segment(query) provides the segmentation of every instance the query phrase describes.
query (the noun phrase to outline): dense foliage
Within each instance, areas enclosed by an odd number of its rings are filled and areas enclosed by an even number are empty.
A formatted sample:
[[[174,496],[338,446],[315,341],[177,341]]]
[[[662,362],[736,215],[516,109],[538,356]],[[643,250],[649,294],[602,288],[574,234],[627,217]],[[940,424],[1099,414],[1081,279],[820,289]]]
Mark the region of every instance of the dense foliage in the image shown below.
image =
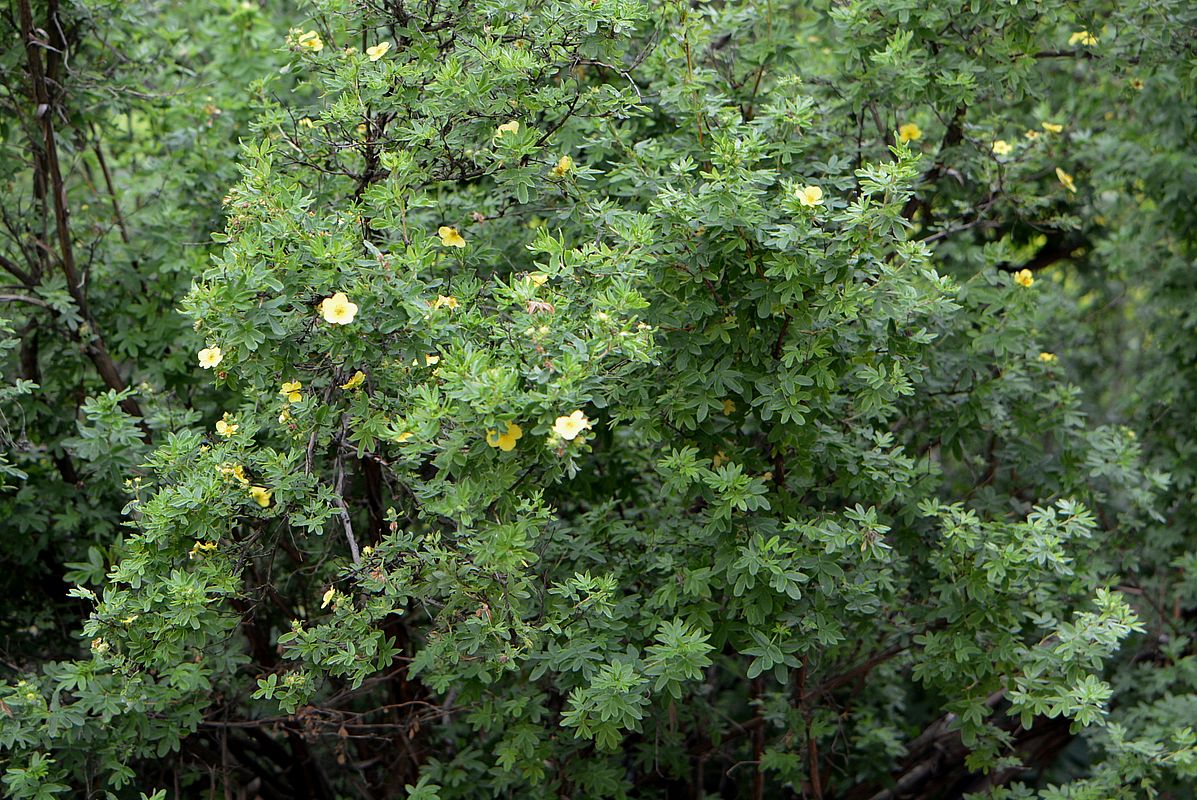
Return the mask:
[[[19,0],[0,19],[0,222],[1,440],[3,583],[0,767],[10,797],[527,797],[1086,798],[1190,797],[1197,772],[1197,501],[1194,494],[1197,244],[1197,10],[1186,0],[1060,0],[647,3],[642,0],[318,0],[311,5]]]

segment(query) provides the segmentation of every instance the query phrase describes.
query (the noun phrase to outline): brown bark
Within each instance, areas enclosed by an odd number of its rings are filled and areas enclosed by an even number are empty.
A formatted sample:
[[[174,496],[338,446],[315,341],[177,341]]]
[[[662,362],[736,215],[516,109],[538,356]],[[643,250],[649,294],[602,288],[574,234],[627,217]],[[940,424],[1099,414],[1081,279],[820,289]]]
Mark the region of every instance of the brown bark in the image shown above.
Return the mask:
[[[80,333],[84,349],[106,386],[118,392],[125,391],[126,385],[105,345],[102,335],[90,308],[76,262],[70,228],[66,189],[59,162],[54,119],[56,114],[57,92],[51,95],[51,83],[47,73],[58,73],[58,63],[68,44],[61,39],[57,0],[49,0],[49,20],[45,30],[35,29],[30,0],[18,0],[18,11],[22,33],[25,43],[26,59],[36,117],[42,136],[42,159],[51,199],[58,246],[58,260],[66,279],[67,289],[88,330]],[[137,402],[130,397],[120,403],[125,412],[140,418],[144,415]],[[43,38],[58,37],[53,49],[46,48],[48,63],[42,63]],[[143,435],[149,441],[149,430],[143,425]]]

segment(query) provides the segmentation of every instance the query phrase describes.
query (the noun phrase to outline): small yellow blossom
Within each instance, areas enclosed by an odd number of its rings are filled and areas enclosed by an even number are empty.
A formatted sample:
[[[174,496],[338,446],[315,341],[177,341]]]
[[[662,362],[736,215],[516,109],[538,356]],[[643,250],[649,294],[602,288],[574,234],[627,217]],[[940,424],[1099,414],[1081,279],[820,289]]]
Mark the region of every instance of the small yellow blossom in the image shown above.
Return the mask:
[[[1024,288],[1028,288],[1032,286],[1034,282],[1034,278],[1030,269],[1023,269],[1016,272],[1013,279],[1015,283]]]
[[[239,428],[238,424],[230,422],[231,416],[226,412],[221,419],[216,422],[215,427],[217,433],[225,438],[233,436]]]
[[[289,411],[284,408],[278,417],[278,424],[285,424],[291,421],[293,418]]]
[[[301,402],[302,396],[301,392],[302,383],[298,381],[289,381],[283,383],[281,387],[280,394],[284,396],[289,403]]]
[[[299,118],[298,123],[299,127],[307,128],[310,129],[315,127],[314,122],[308,117],[304,117],[300,119]]]
[[[1080,30],[1071,34],[1068,41],[1069,46],[1079,44],[1085,46],[1094,46],[1098,44],[1098,38],[1094,35],[1086,30]]]
[[[562,178],[573,169],[574,163],[571,157],[567,155],[563,155],[560,159],[557,164],[552,170],[552,174],[558,178]]]
[[[217,549],[217,544],[213,542],[201,542],[197,541],[189,552],[189,558],[193,560],[197,558],[201,558]]]
[[[398,443],[404,443],[411,439],[413,435],[411,431],[403,431],[396,436],[395,439]]]
[[[800,187],[797,191],[797,197],[801,205],[805,207],[815,207],[823,205],[823,201],[824,193],[820,186],[811,185]]]
[[[1064,125],[1045,121],[1040,124],[1044,130],[1050,133],[1057,134],[1062,132]]]
[[[712,458],[712,466],[717,469],[729,460],[729,459],[721,449]]]
[[[321,609],[326,608],[336,597],[337,593],[335,588],[330,587],[324,594],[322,598]]]
[[[359,388],[363,383],[366,377],[365,373],[360,370],[358,370],[347,382],[341,385],[341,388],[345,390],[353,390]]]
[[[206,369],[211,369],[217,366],[222,361],[223,353],[219,347],[214,346],[199,351],[198,358],[201,368]]]
[[[297,44],[301,47],[313,52],[319,52],[323,49],[324,44],[317,31],[312,30],[302,34],[298,37]]]
[[[732,414],[736,412],[736,404],[730,399],[724,399],[722,402],[722,408],[724,415],[730,416]]]
[[[1131,80],[1130,83],[1131,88],[1137,91],[1141,91],[1145,86],[1144,81],[1136,78]]]
[[[258,486],[252,486],[249,491],[254,501],[261,507],[269,507],[271,500],[272,492],[264,487]]]
[[[1024,134],[1025,137],[1030,140],[1035,140],[1039,138],[1041,132],[1031,129],[1033,130],[1027,130]]]
[[[509,423],[505,432],[500,434],[495,430],[488,430],[486,439],[488,444],[505,452],[508,452],[515,448],[517,440],[521,439],[523,435],[522,427],[514,423]]]
[[[425,362],[426,366],[434,366],[440,362],[440,356],[436,354],[427,354],[425,357]]]
[[[457,228],[452,226],[441,226],[438,231],[442,246],[450,247],[465,248],[466,241]]]
[[[102,638],[98,637],[91,641],[91,649],[98,653],[105,653],[109,648],[109,646]]]
[[[437,299],[433,303],[432,305],[434,309],[447,308],[451,310],[459,307],[459,303],[455,297],[451,296],[438,295]]]
[[[549,277],[548,275],[542,272],[534,272],[529,274],[529,279],[535,286],[539,287],[544,285],[548,281]]]
[[[909,122],[901,125],[898,131],[900,141],[904,143],[919,140],[922,136],[922,132],[920,127],[915,123]]]
[[[566,440],[573,440],[584,430],[592,427],[591,423],[581,410],[576,410],[571,415],[565,416],[560,416],[556,419],[555,424],[553,429],[557,435]]]
[[[392,47],[391,42],[387,41],[374,46],[366,48],[366,53],[371,62],[375,62],[382,58]]]
[[[992,145],[992,150],[995,155],[1000,156],[1008,155],[1014,148],[1007,141],[998,139],[994,141]]]
[[[1053,363],[1057,362],[1057,357],[1054,353],[1046,352],[1041,352],[1038,356],[1038,360],[1046,364]]]
[[[519,121],[513,120],[506,123],[499,125],[496,130],[495,136],[500,137],[507,133],[516,134],[519,132],[520,126]]]
[[[248,480],[245,474],[243,465],[237,464],[233,465],[227,464],[223,464],[218,467],[218,472],[225,477],[234,477],[244,485],[248,485]]]
[[[1070,192],[1074,193],[1076,192],[1076,188],[1073,177],[1062,169],[1056,166],[1055,170],[1055,174],[1062,185]]]
[[[321,313],[324,319],[331,324],[344,325],[352,323],[358,311],[358,306],[350,301],[343,292],[337,292],[321,301],[320,307]]]

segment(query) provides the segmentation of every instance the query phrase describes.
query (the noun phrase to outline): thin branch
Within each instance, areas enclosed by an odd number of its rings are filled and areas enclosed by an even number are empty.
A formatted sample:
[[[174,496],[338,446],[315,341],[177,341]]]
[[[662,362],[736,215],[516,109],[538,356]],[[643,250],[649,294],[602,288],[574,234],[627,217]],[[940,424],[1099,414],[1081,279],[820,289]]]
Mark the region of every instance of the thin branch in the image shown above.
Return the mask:
[[[335,500],[340,509],[339,514],[350,549],[353,562],[355,566],[360,566],[360,552],[354,534],[349,511],[343,496],[344,472],[343,461],[338,449],[335,471],[335,483],[334,492]]]
[[[0,302],[22,302],[32,304],[49,309],[51,306],[45,301],[35,297],[23,295],[11,294],[0,294]]]
[[[58,259],[66,279],[68,292],[90,329],[88,336],[84,338],[86,351],[106,385],[114,391],[123,392],[127,388],[113,359],[107,350],[102,336],[90,309],[76,265],[70,228],[65,184],[60,168],[54,124],[55,107],[48,90],[48,78],[43,67],[42,56],[39,48],[42,44],[37,37],[32,15],[30,0],[18,0],[18,6],[34,100],[43,135],[44,154],[50,184],[59,249]],[[137,402],[131,397],[126,397],[120,404],[127,413],[140,418],[144,416]],[[148,428],[142,424],[143,437],[148,442],[150,438]],[[51,5],[52,16],[56,16],[56,7]],[[58,24],[56,18],[50,23]]]

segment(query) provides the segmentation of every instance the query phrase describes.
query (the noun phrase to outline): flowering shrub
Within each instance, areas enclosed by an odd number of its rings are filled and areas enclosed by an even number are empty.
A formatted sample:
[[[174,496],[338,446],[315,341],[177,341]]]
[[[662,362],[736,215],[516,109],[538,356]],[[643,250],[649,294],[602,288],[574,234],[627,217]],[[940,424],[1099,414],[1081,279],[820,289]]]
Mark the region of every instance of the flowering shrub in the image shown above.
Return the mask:
[[[90,657],[55,664],[1,692],[0,742],[12,752],[5,785],[16,797],[47,797],[96,780],[116,794],[180,782],[198,795],[211,779],[267,796],[836,797],[1125,797],[1185,785],[1197,762],[1187,718],[1162,706],[1171,681],[1192,701],[1190,622],[1196,586],[1166,577],[1193,560],[1188,528],[1142,560],[1137,552],[1175,510],[1168,449],[1146,452],[1133,427],[1142,406],[1108,400],[1114,377],[1093,378],[1069,347],[1114,320],[1092,275],[1131,235],[1110,225],[1142,189],[1103,159],[1145,136],[1102,105],[1127,74],[1170,69],[1193,13],[1184,4],[855,2],[823,6],[649,4],[630,0],[389,4],[320,0],[308,21],[280,37],[288,65],[266,85],[214,253],[180,305],[194,327],[186,358],[213,389],[201,424],[164,425],[129,491],[130,533],[111,562],[76,575]],[[1044,774],[1067,747],[1087,753],[1083,769]],[[1161,239],[1193,236],[1183,220],[1151,217]],[[1016,780],[1059,780],[1068,788],[1027,788]],[[125,419],[114,393],[104,413]],[[170,771],[149,762],[172,752]]]

